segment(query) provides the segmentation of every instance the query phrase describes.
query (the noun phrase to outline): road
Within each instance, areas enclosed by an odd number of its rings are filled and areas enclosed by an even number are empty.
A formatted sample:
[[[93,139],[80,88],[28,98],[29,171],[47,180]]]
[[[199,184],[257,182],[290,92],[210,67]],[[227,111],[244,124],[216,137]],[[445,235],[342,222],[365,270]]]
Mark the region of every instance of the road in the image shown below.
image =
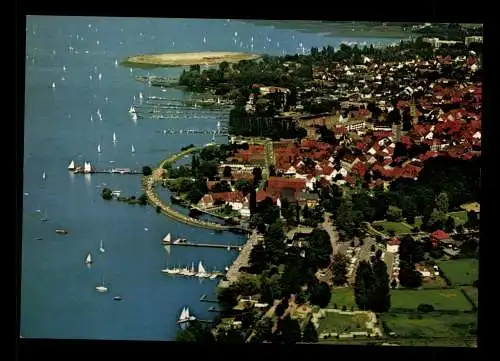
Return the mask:
[[[339,252],[340,246],[339,241],[338,243],[339,237],[339,236],[335,226],[332,223],[330,219],[331,214],[325,212],[324,215],[324,220],[322,224],[321,222],[321,227],[329,234],[332,247],[332,253],[333,255]]]

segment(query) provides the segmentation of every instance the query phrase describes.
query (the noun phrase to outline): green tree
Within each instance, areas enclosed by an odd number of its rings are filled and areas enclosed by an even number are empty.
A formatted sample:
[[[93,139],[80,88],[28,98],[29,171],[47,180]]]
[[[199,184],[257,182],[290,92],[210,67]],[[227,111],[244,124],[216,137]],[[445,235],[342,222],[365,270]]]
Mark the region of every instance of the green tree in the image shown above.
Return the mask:
[[[435,202],[435,206],[437,210],[443,213],[447,213],[448,212],[449,204],[448,194],[446,192],[442,192],[438,194],[438,195]]]
[[[422,284],[422,277],[420,273],[415,269],[415,265],[403,260],[400,263],[400,267],[399,278],[401,286],[408,288],[419,288]]]
[[[187,342],[194,342],[204,344],[211,343],[215,343],[215,338],[210,329],[211,328],[205,327],[200,321],[194,320],[196,321],[191,321],[187,327],[179,332],[176,336],[176,341]]]
[[[345,234],[345,236],[349,238],[353,236],[356,226],[356,222],[354,216],[353,210],[352,201],[348,199],[344,199],[341,203],[336,213],[336,224],[339,229]]]
[[[443,228],[445,219],[446,219],[446,214],[442,211],[437,208],[436,208],[431,212],[430,216],[427,221],[427,226],[429,227],[438,229],[439,228]]]
[[[333,284],[337,286],[341,286],[347,283],[347,268],[349,263],[347,258],[344,254],[340,253],[336,253],[333,257],[332,264]]]
[[[143,166],[142,168],[142,172],[144,176],[148,176],[152,174],[152,170],[150,166]]]
[[[272,334],[272,329],[274,325],[272,320],[268,317],[265,316],[257,322],[255,328],[255,333],[253,337],[252,336],[252,341],[260,343],[264,341],[268,341],[271,340]]]
[[[301,336],[302,338],[300,326],[297,320],[292,318],[288,315],[278,321],[278,331],[281,332],[281,341],[285,344],[293,344],[301,341]]]
[[[402,210],[399,208],[391,205],[391,206],[388,207],[387,214],[387,219],[390,221],[396,222],[400,222],[402,219]]]
[[[318,333],[312,321],[309,321],[304,328],[302,339],[303,342],[314,343],[318,342]]]
[[[138,203],[141,205],[146,205],[148,200],[147,194],[143,193],[139,196],[138,201]]]
[[[221,308],[223,312],[229,313],[233,307],[237,305],[238,301],[237,302],[238,291],[234,284],[227,287],[221,287],[217,288],[217,295],[218,303]]]
[[[241,344],[245,342],[244,334],[238,329],[233,328],[229,328],[229,329],[222,330],[217,333],[217,336],[216,341],[219,343],[237,344]]]
[[[374,291],[375,281],[375,277],[372,268],[368,262],[363,260],[358,265],[356,271],[354,289],[355,302],[361,310],[366,310],[370,308],[372,295]]]
[[[377,313],[386,312],[390,310],[391,304],[391,299],[389,283],[389,279],[387,269],[385,262],[379,259],[376,259],[372,266],[374,278],[375,278],[375,286],[373,292],[371,296],[370,309]]]
[[[448,219],[447,217],[444,227],[445,225],[445,230],[448,232],[452,232],[455,228],[455,219],[453,217],[449,216],[448,215]]]
[[[112,198],[112,193],[111,189],[107,188],[103,188],[101,194],[102,198],[106,200],[111,200]]]
[[[311,295],[310,293],[309,301],[313,304],[318,306],[321,308],[325,308],[328,304],[330,301],[332,295],[330,287],[324,282],[320,282],[320,283],[313,286],[311,290]]]
[[[223,170],[223,177],[227,178],[231,178],[231,167],[229,166],[225,166]]]

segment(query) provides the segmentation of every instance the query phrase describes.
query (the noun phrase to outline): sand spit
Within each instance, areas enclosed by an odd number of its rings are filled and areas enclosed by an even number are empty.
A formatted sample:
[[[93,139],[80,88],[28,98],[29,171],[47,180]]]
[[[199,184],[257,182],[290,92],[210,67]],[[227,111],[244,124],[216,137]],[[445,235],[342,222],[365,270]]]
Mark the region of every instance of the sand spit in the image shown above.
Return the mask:
[[[206,65],[213,65],[221,63],[225,61],[229,63],[236,63],[243,60],[251,60],[260,58],[260,55],[247,53],[229,52],[193,52],[189,53],[177,53],[155,54],[148,54],[128,57],[122,64],[126,66],[153,66],[164,67],[175,66]]]

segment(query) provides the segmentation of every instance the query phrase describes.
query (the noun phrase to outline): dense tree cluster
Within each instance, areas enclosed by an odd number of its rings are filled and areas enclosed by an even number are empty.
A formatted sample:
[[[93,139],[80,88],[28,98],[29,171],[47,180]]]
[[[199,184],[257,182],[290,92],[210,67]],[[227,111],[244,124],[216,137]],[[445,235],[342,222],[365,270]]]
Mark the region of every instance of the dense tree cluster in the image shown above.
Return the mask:
[[[355,298],[356,303],[361,310],[371,310],[375,312],[386,312],[391,308],[390,297],[390,290],[387,269],[385,262],[379,258],[375,258],[374,262],[362,261],[360,262],[356,271],[354,290]]]

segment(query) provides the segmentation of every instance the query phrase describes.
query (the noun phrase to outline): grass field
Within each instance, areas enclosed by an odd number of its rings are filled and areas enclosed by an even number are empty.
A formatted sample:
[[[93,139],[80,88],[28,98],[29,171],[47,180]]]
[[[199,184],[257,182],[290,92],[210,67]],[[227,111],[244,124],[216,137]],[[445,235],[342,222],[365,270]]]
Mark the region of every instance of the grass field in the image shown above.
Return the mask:
[[[347,310],[350,310],[353,305],[355,310],[357,308],[355,303],[354,294],[354,290],[349,287],[343,287],[341,288],[333,288],[332,295],[328,308],[334,308],[334,304],[336,304],[338,309],[342,309],[342,306],[346,306]]]
[[[373,226],[374,225],[378,224],[383,226],[384,228],[384,233],[388,233],[390,229],[394,231],[396,235],[404,233],[410,233],[412,228],[411,226],[407,224],[402,222],[382,221],[376,221],[378,222],[373,222]]]
[[[468,217],[467,218],[467,213],[464,209],[464,211],[450,212],[446,215],[449,216],[450,216],[455,219],[455,224],[456,226],[461,225],[467,223]]]
[[[445,276],[453,283],[457,285],[472,285],[473,282],[478,279],[478,260],[473,258],[468,258],[466,259],[461,259],[445,261],[441,261],[437,262],[439,266],[442,270]]]
[[[473,336],[468,332],[477,327],[477,314],[473,313],[471,314],[447,315],[436,313],[421,315],[419,320],[416,315],[412,315],[392,313],[382,315],[382,319],[391,331],[395,332],[399,337],[426,338],[436,339],[441,338],[449,340],[463,340]]]
[[[368,320],[368,316],[364,314],[350,315],[346,315],[335,313],[328,312],[324,318],[320,320],[318,330],[319,335],[324,332],[333,333],[345,333],[357,331],[365,331],[366,329],[365,325]]]
[[[471,310],[472,306],[470,303],[458,289],[426,289],[421,290],[395,290],[391,291],[391,309],[411,309],[416,310],[419,304],[428,304],[433,305],[436,310]]]
[[[468,287],[463,287],[463,289],[467,295],[471,298],[477,308],[478,306],[478,289],[474,287],[470,286],[466,286]]]

